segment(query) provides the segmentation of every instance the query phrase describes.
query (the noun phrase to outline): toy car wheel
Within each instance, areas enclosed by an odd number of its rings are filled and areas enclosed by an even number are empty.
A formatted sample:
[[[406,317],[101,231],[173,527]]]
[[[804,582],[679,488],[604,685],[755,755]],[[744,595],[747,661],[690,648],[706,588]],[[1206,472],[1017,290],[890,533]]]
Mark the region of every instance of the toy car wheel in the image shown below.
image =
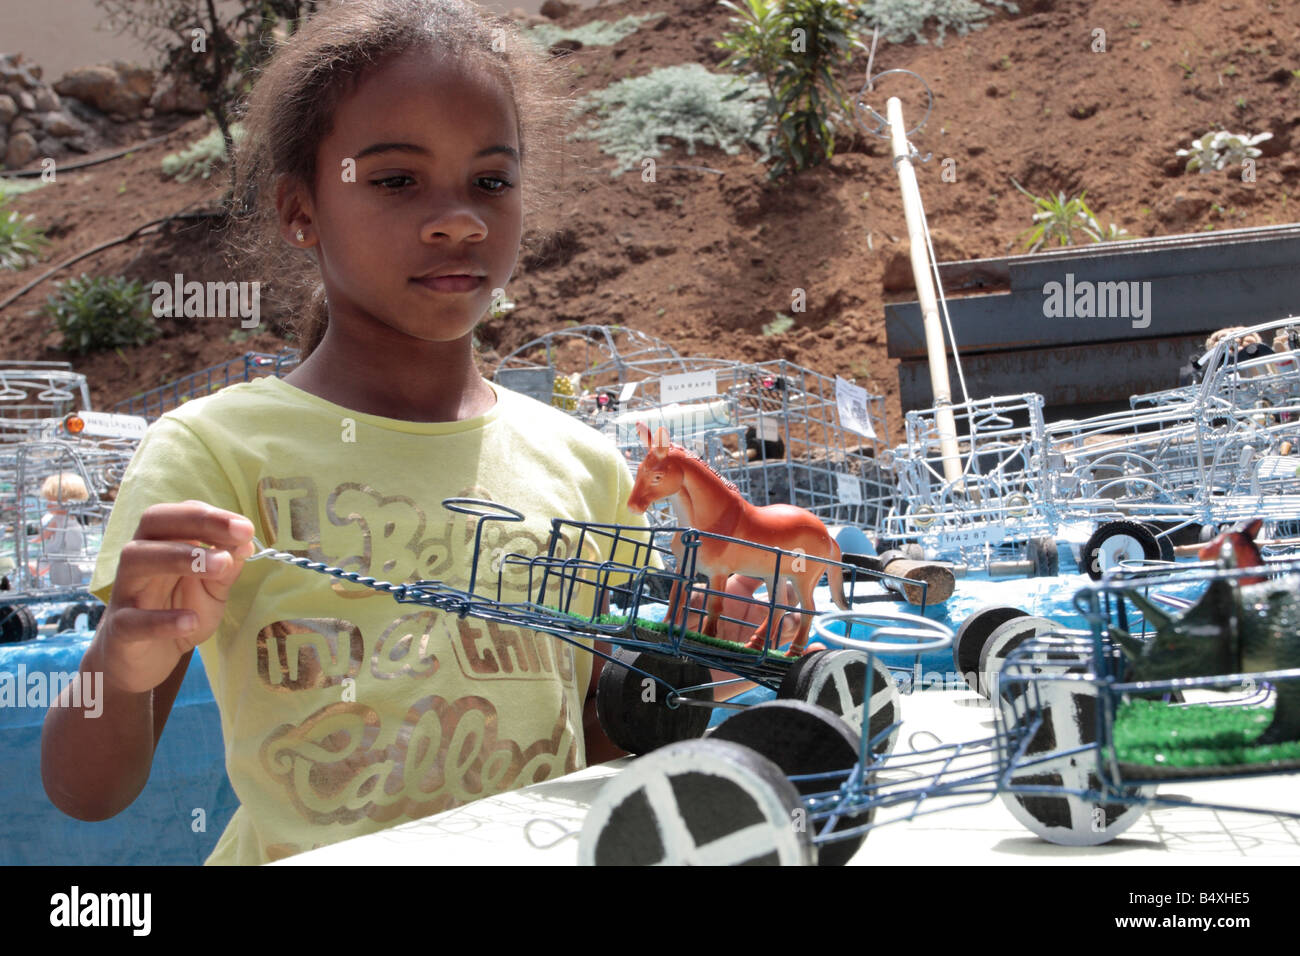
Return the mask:
[[[773,762],[746,747],[727,741],[709,739],[684,741],[666,746],[633,762],[604,786],[591,806],[579,836],[578,855],[581,865],[812,865],[817,859],[807,828],[796,825],[805,810],[795,787]]]
[[[995,698],[997,685],[1002,666],[1010,652],[1027,640],[1040,634],[1061,627],[1056,621],[1042,617],[1024,616],[1007,621],[992,632],[981,649],[978,670],[980,685],[976,690],[986,698]]]
[[[1176,561],[1174,547],[1170,536],[1160,536],[1159,529],[1148,525],[1148,529],[1156,539],[1157,545],[1159,549],[1159,560],[1170,562]]]
[[[1156,788],[1125,788],[1121,793],[1124,802],[1103,802],[1096,799],[1103,785],[1097,771],[1098,752],[1093,746],[1096,742],[1097,690],[1092,682],[1048,678],[1033,682],[1044,721],[1026,748],[1019,773],[1013,767],[1008,786],[999,796],[1019,823],[1044,840],[1059,846],[1099,846],[1116,838],[1141,818]],[[1029,718],[1024,703],[1033,696],[1020,693],[1017,700],[1001,699],[1004,727],[1009,729]],[[1036,670],[1058,674],[1081,672],[1085,668],[1046,665]]]
[[[813,779],[791,781],[804,798],[837,792],[859,760],[860,736],[841,719],[824,709],[802,701],[778,700],[756,705],[733,715],[715,729],[709,739],[743,745],[767,758],[789,777],[825,774],[832,775]],[[874,807],[855,813],[850,811],[835,820],[830,831],[825,830],[828,822],[805,821],[818,850],[817,863],[824,866],[843,865],[855,854],[865,839],[865,832],[846,837],[838,834],[872,823]]]
[[[830,649],[804,655],[789,669],[778,690],[778,699],[803,701],[819,706],[841,717],[854,733],[862,733],[864,712],[868,713],[869,738],[873,739],[901,720],[901,696],[889,670],[876,656],[870,656],[871,688],[869,698],[865,691],[869,655],[861,651],[846,649]],[[891,752],[896,742],[899,728],[895,726],[888,736],[873,746],[872,751],[877,757]]]
[[[96,630],[99,623],[106,609],[105,605],[96,601],[90,607],[90,615],[87,626],[92,631]]]
[[[1123,520],[1106,522],[1098,528],[1088,540],[1083,549],[1083,556],[1086,573],[1094,580],[1100,580],[1104,571],[1128,560],[1157,560],[1161,558],[1160,546],[1154,534],[1147,528],[1139,523]]]
[[[0,607],[0,644],[12,644],[35,639],[40,631],[36,621],[30,610],[20,605],[10,605],[6,607]]]
[[[709,723],[711,709],[674,700],[672,691],[712,683],[709,669],[694,661],[623,649],[618,649],[603,668],[597,681],[596,704],[600,724],[611,741],[620,748],[634,754],[645,754],[667,744],[702,736]],[[712,692],[708,690],[688,694],[693,699],[712,700]]]
[[[59,617],[57,625],[57,633],[62,633],[66,631],[78,631],[78,619],[84,616],[86,620],[86,629],[94,629],[90,622],[93,612],[91,605],[83,603],[78,603],[66,607]]]
[[[1011,606],[992,605],[978,609],[963,621],[956,633],[952,647],[954,663],[957,672],[975,692],[980,692],[980,659],[985,643],[994,630],[1012,619],[1028,617],[1027,611]]]
[[[1027,557],[1033,568],[1033,577],[1055,577],[1059,572],[1059,554],[1057,544],[1054,538],[1048,537],[1037,537],[1029,539],[1027,547]]]

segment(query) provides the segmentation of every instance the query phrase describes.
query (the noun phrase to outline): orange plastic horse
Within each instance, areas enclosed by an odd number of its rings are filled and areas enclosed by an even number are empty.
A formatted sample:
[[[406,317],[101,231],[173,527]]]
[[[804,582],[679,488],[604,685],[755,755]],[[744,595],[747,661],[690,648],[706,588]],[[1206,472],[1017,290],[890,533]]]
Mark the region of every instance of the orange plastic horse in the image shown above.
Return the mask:
[[[735,487],[682,447],[671,443],[667,429],[659,427],[653,437],[647,425],[638,422],[637,431],[647,449],[627,504],[631,511],[642,514],[655,502],[668,497],[688,527],[797,553],[781,558],[781,577],[793,584],[800,598],[800,626],[788,652],[793,657],[803,653],[811,627],[814,589],[824,573],[829,575],[834,603],[842,610],[850,609],[844,595],[842,567],[815,559],[841,560],[841,551],[823,523],[813,513],[795,506],[782,504],[757,507],[746,501]],[[708,576],[711,590],[702,634],[715,637],[728,575],[734,572],[762,579],[772,586],[776,554],[736,543],[705,538],[698,545],[696,569]],[[750,648],[763,647],[770,611],[747,642]],[[670,598],[670,619],[676,619],[681,605],[680,587],[675,587]]]

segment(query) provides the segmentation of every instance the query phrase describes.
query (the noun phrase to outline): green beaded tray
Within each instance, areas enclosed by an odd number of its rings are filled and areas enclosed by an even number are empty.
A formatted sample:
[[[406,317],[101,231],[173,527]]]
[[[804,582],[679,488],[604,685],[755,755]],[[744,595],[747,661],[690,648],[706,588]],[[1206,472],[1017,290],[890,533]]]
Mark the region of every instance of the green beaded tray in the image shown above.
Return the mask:
[[[1172,705],[1157,701],[1137,699],[1123,702],[1117,710],[1114,726],[1114,746],[1121,773],[1126,777],[1148,778],[1217,776],[1300,768],[1300,740],[1264,745],[1254,743],[1273,720],[1273,706],[1227,706],[1206,704]]]

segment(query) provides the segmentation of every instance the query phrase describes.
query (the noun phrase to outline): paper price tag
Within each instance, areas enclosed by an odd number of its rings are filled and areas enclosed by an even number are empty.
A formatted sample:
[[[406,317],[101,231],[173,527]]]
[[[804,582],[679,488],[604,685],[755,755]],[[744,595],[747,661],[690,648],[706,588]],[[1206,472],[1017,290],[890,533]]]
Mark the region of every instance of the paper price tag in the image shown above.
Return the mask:
[[[999,524],[991,524],[944,532],[939,535],[940,541],[951,547],[966,547],[979,546],[989,543],[1000,543],[1005,537],[1005,532],[1003,526]]]
[[[775,418],[764,418],[760,421],[757,429],[758,437],[764,441],[778,441],[781,437],[781,431],[780,424]]]
[[[717,395],[716,370],[709,369],[704,371],[663,376],[660,382],[660,399],[662,403],[678,402],[699,398],[708,398]]]
[[[837,376],[836,381],[836,399],[841,427],[872,439],[877,439],[868,414],[868,394],[866,390]]]
[[[844,473],[837,473],[838,496],[841,503],[852,505],[858,505],[863,503],[861,482],[858,476]]]

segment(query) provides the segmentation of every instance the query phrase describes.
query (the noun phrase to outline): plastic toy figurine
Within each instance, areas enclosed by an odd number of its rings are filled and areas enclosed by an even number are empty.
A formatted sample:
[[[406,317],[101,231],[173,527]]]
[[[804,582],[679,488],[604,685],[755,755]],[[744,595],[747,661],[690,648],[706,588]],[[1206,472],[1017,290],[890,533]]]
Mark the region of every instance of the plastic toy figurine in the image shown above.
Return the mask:
[[[702,540],[697,553],[696,570],[708,576],[711,590],[702,634],[715,637],[728,575],[737,573],[765,579],[772,573],[773,552],[743,545],[742,541],[796,552],[798,556],[779,571],[782,578],[792,583],[799,594],[801,612],[799,629],[787,653],[797,657],[805,650],[814,608],[814,590],[823,575],[829,572],[832,598],[839,609],[850,609],[843,590],[843,572],[837,563],[828,565],[817,558],[840,562],[842,552],[820,519],[806,509],[784,504],[755,507],[743,498],[737,488],[684,448],[671,443],[667,430],[660,426],[652,437],[649,427],[639,422],[636,429],[647,450],[628,501],[628,509],[641,514],[657,501],[667,498],[691,528],[741,541]],[[769,613],[746,644],[751,648],[763,647]],[[675,587],[670,598],[670,615],[675,618],[681,607],[680,588]]]
[[[1154,638],[1146,645],[1120,630],[1116,635],[1121,645],[1134,662],[1133,680],[1152,680],[1278,670],[1300,666],[1300,574],[1271,581],[1257,576],[1242,577],[1240,581],[1213,580],[1203,596],[1180,616],[1171,617],[1135,591],[1124,591],[1155,630]],[[1252,539],[1263,522],[1255,519],[1243,531],[1227,531],[1199,551],[1202,559],[1217,559],[1223,567],[1262,567],[1264,563]],[[1300,740],[1300,681],[1283,680],[1275,683],[1276,702],[1273,721],[1255,743],[1266,744]]]
[[[42,544],[44,556],[39,562],[32,562],[31,570],[34,576],[49,574],[49,584],[53,586],[76,586],[84,583],[84,574],[72,563],[72,559],[84,558],[85,545],[80,523],[68,513],[67,502],[83,502],[89,500],[89,493],[82,479],[75,473],[61,472],[50,476],[43,482],[40,491],[41,498],[46,504],[46,512],[41,521],[41,528],[34,540]]]

